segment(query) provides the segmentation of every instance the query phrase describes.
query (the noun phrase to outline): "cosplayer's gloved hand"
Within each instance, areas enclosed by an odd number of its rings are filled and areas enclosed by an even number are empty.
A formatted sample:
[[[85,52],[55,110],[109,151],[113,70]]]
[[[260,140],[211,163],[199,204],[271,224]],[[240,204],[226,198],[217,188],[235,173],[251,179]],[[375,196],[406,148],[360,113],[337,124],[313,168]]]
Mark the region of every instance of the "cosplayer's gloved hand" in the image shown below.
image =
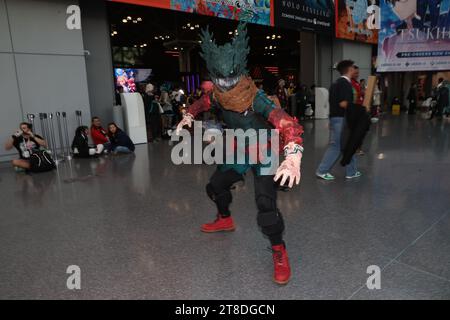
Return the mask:
[[[190,128],[192,125],[193,120],[194,122],[194,117],[192,114],[188,113],[186,113],[183,117],[183,118],[179,123],[177,126],[176,131],[176,135],[179,135],[180,131],[182,130],[184,126],[188,126]]]
[[[303,148],[299,145],[291,142],[284,147],[285,156],[285,160],[281,164],[276,173],[273,181],[277,181],[281,178],[280,185],[284,185],[288,178],[289,180],[289,188],[292,188],[294,184],[299,184],[301,175],[300,170]]]

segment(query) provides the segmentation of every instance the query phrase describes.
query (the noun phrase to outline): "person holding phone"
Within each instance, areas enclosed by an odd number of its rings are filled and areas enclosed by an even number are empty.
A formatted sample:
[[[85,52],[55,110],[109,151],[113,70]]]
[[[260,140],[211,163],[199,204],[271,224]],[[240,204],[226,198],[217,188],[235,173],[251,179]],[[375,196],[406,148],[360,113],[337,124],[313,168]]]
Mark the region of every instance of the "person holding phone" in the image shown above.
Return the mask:
[[[38,150],[42,147],[47,148],[47,142],[39,135],[33,133],[32,128],[32,124],[26,122],[22,122],[19,127],[19,130],[14,133],[8,140],[5,145],[5,150],[11,150],[14,146],[19,153],[20,159],[12,160],[12,165],[15,167],[16,171],[26,170],[30,170],[30,159],[31,155],[34,151]]]

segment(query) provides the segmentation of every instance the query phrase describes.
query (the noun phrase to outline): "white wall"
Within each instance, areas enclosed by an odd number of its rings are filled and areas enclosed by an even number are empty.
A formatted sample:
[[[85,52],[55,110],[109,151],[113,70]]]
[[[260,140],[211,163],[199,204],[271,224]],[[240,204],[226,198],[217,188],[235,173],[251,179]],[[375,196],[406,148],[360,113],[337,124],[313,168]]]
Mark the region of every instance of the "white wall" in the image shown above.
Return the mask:
[[[0,151],[0,161],[7,160],[15,156],[15,152],[6,152],[3,147],[3,142],[17,129],[19,122],[26,120],[26,114],[31,113],[65,111],[68,115],[70,136],[72,136],[76,125],[75,110],[82,110],[86,121],[90,118],[90,109],[86,73],[86,69],[82,34],[82,30],[70,30],[66,28],[67,10],[68,5],[78,4],[78,0],[0,0],[0,70],[2,75],[0,79],[0,140],[2,144]],[[37,124],[35,132],[40,133],[40,129]]]

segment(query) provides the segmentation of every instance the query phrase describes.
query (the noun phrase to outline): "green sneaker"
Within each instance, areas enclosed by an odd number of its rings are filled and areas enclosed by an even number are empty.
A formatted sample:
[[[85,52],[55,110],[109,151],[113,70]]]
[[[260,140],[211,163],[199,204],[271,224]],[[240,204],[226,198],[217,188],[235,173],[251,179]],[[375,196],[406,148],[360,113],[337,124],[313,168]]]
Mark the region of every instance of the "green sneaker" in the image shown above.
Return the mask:
[[[19,173],[23,173],[27,171],[26,170],[22,168],[18,167],[15,166],[14,168],[15,172]]]
[[[361,175],[361,172],[357,171],[354,175],[350,176],[346,176],[346,179],[352,179],[356,178],[361,177],[362,173]]]
[[[327,181],[335,180],[335,177],[329,173],[322,174],[316,173],[316,175],[317,177]]]

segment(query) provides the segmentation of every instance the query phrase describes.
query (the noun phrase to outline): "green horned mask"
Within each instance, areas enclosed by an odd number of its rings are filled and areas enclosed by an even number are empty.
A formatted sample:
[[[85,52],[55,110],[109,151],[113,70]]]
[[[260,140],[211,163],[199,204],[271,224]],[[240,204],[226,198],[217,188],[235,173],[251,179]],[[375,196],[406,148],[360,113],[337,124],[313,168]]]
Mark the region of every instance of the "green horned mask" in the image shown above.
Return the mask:
[[[209,73],[213,82],[217,86],[223,91],[227,91],[233,88],[238,83],[241,76],[247,74],[247,57],[250,50],[248,45],[248,41],[246,25],[243,23],[239,23],[237,30],[237,34],[234,38],[231,43],[227,43],[222,46],[218,46],[213,38],[213,34],[209,32],[209,28],[202,30],[201,39],[202,40],[201,47],[202,52],[200,54],[205,61]]]

